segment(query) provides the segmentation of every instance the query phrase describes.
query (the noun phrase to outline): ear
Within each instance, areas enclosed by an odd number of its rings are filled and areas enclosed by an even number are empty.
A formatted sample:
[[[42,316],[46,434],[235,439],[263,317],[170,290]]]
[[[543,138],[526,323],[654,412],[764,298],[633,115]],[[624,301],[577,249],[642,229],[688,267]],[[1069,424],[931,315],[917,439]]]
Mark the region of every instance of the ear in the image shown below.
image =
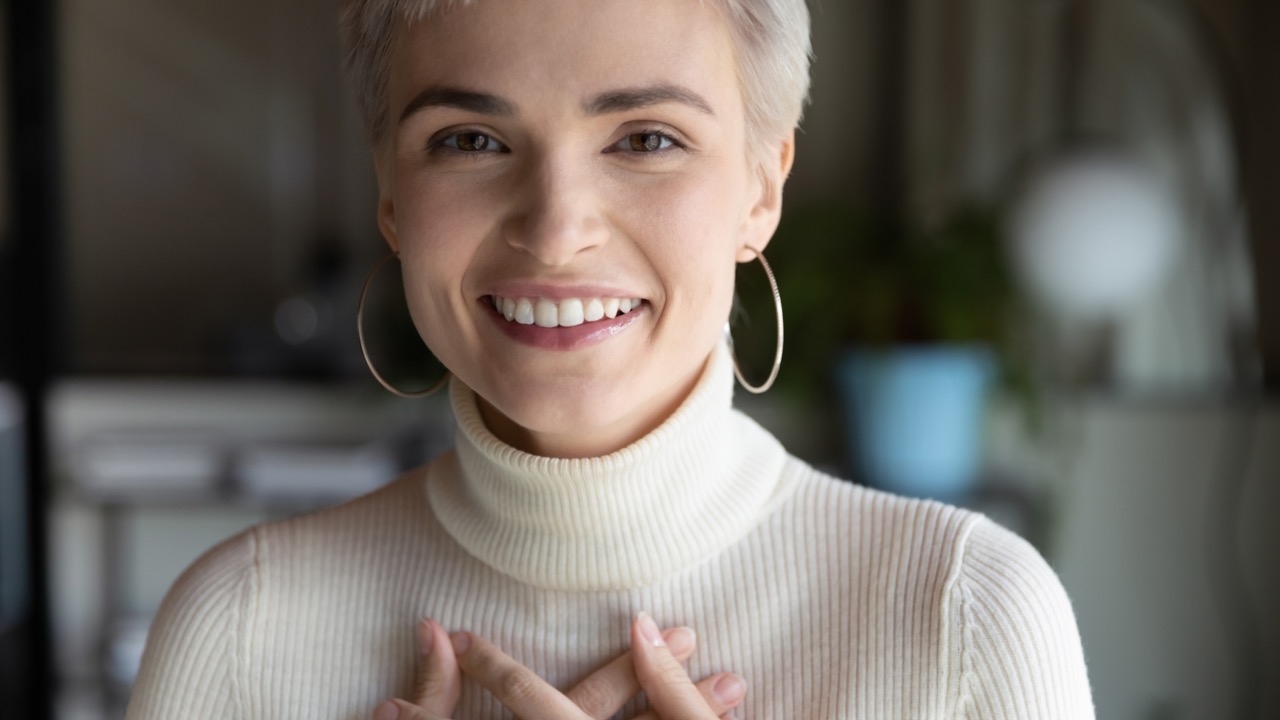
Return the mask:
[[[756,199],[747,217],[744,235],[744,245],[737,253],[737,262],[747,262],[755,259],[756,251],[763,251],[771,239],[779,224],[782,206],[783,187],[794,163],[795,135],[794,130],[786,135],[756,169],[758,181]]]
[[[377,203],[377,221],[379,229],[390,248],[392,252],[398,254],[399,250],[398,236],[395,220],[395,208],[390,163],[380,150],[374,149],[374,160],[379,192]]]

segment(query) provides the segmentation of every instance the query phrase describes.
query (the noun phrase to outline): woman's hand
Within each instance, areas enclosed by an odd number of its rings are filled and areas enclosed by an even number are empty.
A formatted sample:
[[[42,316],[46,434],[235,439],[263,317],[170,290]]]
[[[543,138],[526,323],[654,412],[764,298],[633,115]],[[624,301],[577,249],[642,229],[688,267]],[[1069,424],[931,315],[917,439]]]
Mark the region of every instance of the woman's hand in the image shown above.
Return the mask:
[[[695,685],[680,664],[669,643],[660,632],[655,622],[645,613],[641,613],[632,626],[632,659],[637,679],[647,696],[652,710],[638,717],[648,720],[708,720],[720,717],[741,701],[746,689],[744,681],[736,675],[728,673],[712,675]]]
[[[715,674],[694,685],[679,663],[694,652],[694,632],[684,627],[660,633],[653,621],[643,614],[632,628],[633,649],[596,670],[567,693],[560,692],[488,642],[469,633],[455,633],[451,639],[437,623],[424,619],[417,628],[421,655],[412,703],[398,698],[381,703],[375,711],[374,720],[445,720],[452,715],[460,694],[462,673],[471,677],[497,697],[502,704],[524,720],[602,720],[613,715],[644,686],[653,709],[639,717],[648,720],[699,720],[720,717],[740,702],[746,688],[739,677],[725,673]]]

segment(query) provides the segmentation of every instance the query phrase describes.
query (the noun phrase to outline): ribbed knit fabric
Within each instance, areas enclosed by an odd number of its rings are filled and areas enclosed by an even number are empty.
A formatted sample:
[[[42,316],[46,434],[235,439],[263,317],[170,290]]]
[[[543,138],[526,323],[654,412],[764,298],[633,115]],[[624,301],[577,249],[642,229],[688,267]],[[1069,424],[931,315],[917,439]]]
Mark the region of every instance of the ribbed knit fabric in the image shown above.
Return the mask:
[[[368,718],[380,699],[411,692],[415,659],[413,627],[420,616],[479,633],[562,689],[626,649],[631,618],[646,609],[664,626],[688,625],[698,632],[698,647],[688,666],[694,678],[729,669],[747,678],[749,695],[734,715],[745,720],[840,718],[1093,718],[1093,711],[1080,641],[1069,602],[1053,571],[1027,543],[982,517],[940,504],[899,498],[829,478],[788,455],[767,432],[731,408],[732,372],[723,350],[718,350],[691,396],[669,420],[644,439],[610,457],[559,461],[527,455],[501,443],[483,426],[473,393],[457,382],[451,391],[458,427],[456,450],[362,498],[329,510],[252,529],[217,546],[193,565],[172,588],[154,624],[128,714],[130,720],[186,718],[349,720]],[[486,692],[468,682],[455,718],[511,717]]]

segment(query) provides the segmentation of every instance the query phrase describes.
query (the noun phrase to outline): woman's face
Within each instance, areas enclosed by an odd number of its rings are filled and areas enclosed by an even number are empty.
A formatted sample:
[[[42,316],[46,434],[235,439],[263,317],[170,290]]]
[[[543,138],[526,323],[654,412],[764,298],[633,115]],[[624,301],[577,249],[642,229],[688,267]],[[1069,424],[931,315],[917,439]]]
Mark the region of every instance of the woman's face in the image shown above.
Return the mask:
[[[712,3],[689,0],[483,0],[401,29],[391,61],[389,131],[378,156],[380,228],[401,259],[410,313],[431,351],[479,396],[489,429],[514,446],[546,456],[583,457],[615,451],[657,427],[687,396],[723,329],[732,301],[735,262],[754,259],[748,247],[763,248],[777,224],[781,185],[792,156],[789,137],[750,155],[773,158],[762,171],[747,155],[743,103],[728,27]]]

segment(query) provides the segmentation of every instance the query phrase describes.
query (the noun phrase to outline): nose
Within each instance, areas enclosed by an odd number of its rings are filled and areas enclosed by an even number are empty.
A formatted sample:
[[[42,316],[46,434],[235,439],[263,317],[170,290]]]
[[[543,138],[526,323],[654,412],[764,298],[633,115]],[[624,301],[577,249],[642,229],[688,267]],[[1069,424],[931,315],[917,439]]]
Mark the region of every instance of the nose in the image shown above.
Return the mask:
[[[601,211],[598,185],[582,162],[563,154],[547,154],[530,167],[521,179],[516,210],[505,225],[504,234],[510,245],[532,256],[546,266],[561,266],[569,263],[581,253],[601,245],[607,240],[609,231]]]

